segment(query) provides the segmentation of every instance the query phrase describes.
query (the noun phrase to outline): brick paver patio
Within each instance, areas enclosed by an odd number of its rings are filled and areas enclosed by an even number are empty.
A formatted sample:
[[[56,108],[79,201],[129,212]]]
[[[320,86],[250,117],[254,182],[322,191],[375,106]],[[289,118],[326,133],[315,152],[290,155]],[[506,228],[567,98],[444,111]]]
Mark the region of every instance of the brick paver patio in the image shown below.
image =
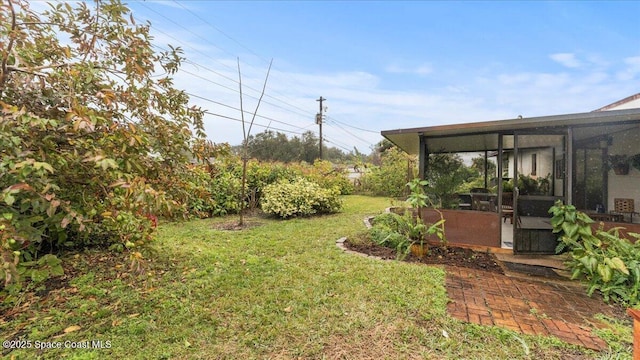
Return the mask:
[[[598,313],[615,317],[616,309],[603,303],[601,299],[588,297],[584,289],[573,284],[563,284],[559,282],[546,282],[517,278],[465,268],[447,267],[446,285],[448,296],[452,300],[448,305],[448,311],[451,316],[457,319],[482,325],[501,327],[527,334],[554,336],[565,342],[582,346],[599,351],[607,348],[606,343],[592,332],[595,327],[602,326],[593,316]]]

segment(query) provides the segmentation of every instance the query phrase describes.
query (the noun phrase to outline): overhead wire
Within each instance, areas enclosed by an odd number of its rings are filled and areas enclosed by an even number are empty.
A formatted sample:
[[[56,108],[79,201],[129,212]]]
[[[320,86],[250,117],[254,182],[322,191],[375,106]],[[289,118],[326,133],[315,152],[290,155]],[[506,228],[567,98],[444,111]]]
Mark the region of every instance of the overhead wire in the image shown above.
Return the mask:
[[[268,62],[267,60],[226,33],[193,11],[178,2],[173,0],[173,2],[197,18],[210,27],[231,40],[263,61]],[[214,44],[209,40],[196,33],[157,11],[146,5],[141,5],[165,19],[218,49],[234,57],[232,53]],[[329,120],[343,131],[359,141],[363,142],[369,146],[370,142],[354,134],[343,127],[344,126],[363,131],[379,134],[379,132],[350,125],[331,117]],[[298,109],[304,113],[301,113],[267,101],[262,100],[264,103],[294,114],[306,117],[308,116],[307,110],[299,107],[265,93],[265,96],[282,103],[294,109]],[[197,49],[196,49],[170,34],[156,28],[154,30],[201,54],[219,64],[231,70],[235,70],[234,68],[217,60]],[[203,69],[232,82],[238,84],[238,80],[228,76],[207,66],[206,66],[187,59],[184,62]],[[181,68],[180,71],[226,89],[235,93],[239,93],[239,89],[228,86]],[[256,115],[258,117],[295,128],[301,130],[316,125],[312,123],[302,127],[278,120],[264,116]],[[226,104],[191,93],[186,93],[190,96],[225,107],[239,111],[240,109]],[[254,124],[257,126],[295,134],[301,134],[301,133],[289,130],[271,127],[270,125]],[[242,121],[242,120],[206,111],[207,114],[236,121]],[[349,152],[351,151],[344,146],[332,141],[327,141]],[[248,86],[243,86],[248,89],[257,92],[260,90]],[[257,100],[258,98],[252,95],[246,94],[249,97]],[[155,47],[167,51],[160,46],[154,44]]]
[[[350,153],[354,150],[346,148],[346,145],[333,141],[324,137],[323,141],[334,145],[346,151],[348,153]]]
[[[198,95],[185,91],[185,93],[191,97],[193,97],[228,108],[238,111],[242,109],[229,105]],[[265,116],[256,114],[256,117],[265,119],[274,122],[293,127],[300,130],[306,130],[305,128],[282,121]],[[254,114],[247,110],[243,110],[245,114]]]
[[[380,134],[380,131],[376,131],[362,128],[347,124],[338,120],[333,117],[331,117],[331,121],[332,120],[345,126],[355,129],[367,132],[378,134]]]
[[[207,25],[232,41],[255,56],[260,59],[266,64],[270,63],[270,60],[268,60],[257,53],[237,40],[220,29],[201,16],[199,14],[188,8],[176,0],[171,0],[176,4],[194,16]],[[307,112],[307,110],[294,105],[289,103],[288,105],[299,110]],[[292,100],[285,95],[276,91],[273,91],[288,99]],[[273,97],[265,93],[265,96],[274,98]]]
[[[338,127],[343,131],[351,136],[356,139],[368,145],[370,144],[370,141],[364,139],[354,134],[346,129],[338,123],[332,120],[331,121],[329,117],[327,118],[327,122],[324,124],[331,125],[330,121]]]
[[[277,128],[269,125],[265,125],[257,123],[254,122],[254,126],[262,127],[268,129],[273,129],[279,131],[290,133],[298,135],[303,135],[303,133],[301,133],[289,130]],[[214,113],[210,111],[206,110],[205,109],[204,113],[208,115],[214,116],[230,120],[242,123],[243,121],[240,119],[234,118],[230,116]]]
[[[228,51],[214,44],[208,39],[203,37],[177,22],[146,5],[141,5],[150,10],[175,25],[183,29],[189,33],[197,37],[228,54],[235,57],[235,55]],[[235,42],[259,58],[264,59],[257,54],[234,39],[212,24],[178,2],[173,1],[178,5],[214,29]],[[234,71],[236,70],[229,65],[223,63],[196,49],[173,36],[154,27],[154,30],[176,41],[214,61]],[[237,84],[238,80],[229,77],[203,65],[187,60],[186,62],[210,71]],[[292,108],[304,112],[305,117],[307,110],[294,105],[290,102],[286,102],[269,94],[265,94],[264,96],[283,103]],[[295,113],[293,110],[283,108],[282,106],[271,104],[270,105],[279,107],[285,110]],[[247,86],[245,87],[256,92],[261,92],[253,87]],[[281,94],[279,95],[286,97],[285,95]]]

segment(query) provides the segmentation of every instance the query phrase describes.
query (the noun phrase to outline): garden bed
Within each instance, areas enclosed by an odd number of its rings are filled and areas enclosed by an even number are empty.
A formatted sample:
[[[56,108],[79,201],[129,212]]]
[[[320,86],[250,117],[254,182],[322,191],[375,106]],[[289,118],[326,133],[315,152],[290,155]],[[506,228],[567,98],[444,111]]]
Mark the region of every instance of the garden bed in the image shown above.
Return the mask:
[[[402,261],[433,264],[463,267],[504,274],[503,270],[498,263],[497,259],[493,254],[486,252],[481,252],[470,249],[453,246],[446,246],[448,247],[429,245],[429,254],[421,258],[409,253]],[[383,246],[378,245],[367,239],[359,239],[355,241],[347,239],[344,244],[350,250],[385,259],[396,259],[396,250]]]

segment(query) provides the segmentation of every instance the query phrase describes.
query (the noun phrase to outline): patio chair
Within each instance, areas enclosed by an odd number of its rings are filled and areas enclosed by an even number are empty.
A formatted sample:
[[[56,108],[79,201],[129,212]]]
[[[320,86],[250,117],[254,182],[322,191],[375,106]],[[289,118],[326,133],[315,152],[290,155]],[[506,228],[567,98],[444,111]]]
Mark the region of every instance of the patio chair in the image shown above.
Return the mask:
[[[635,212],[634,203],[634,199],[620,198],[614,198],[614,212],[624,215],[627,214],[630,216],[630,222],[633,223],[633,214],[640,214],[637,212]]]
[[[485,211],[493,211],[493,206],[491,199],[488,195],[491,192],[487,189],[483,188],[473,188],[470,190],[471,196],[471,204],[472,210]]]
[[[471,194],[472,206],[472,210],[483,211],[488,211],[495,212],[495,206],[494,202],[495,198],[493,199],[489,196],[485,194]]]
[[[511,224],[513,224],[514,211],[513,204],[513,193],[511,192],[504,192],[502,195],[502,201],[501,208],[502,212],[503,222],[506,222],[507,219],[509,219]]]
[[[472,208],[472,202],[471,195],[469,194],[456,194],[458,198],[458,208],[462,210],[471,210]]]

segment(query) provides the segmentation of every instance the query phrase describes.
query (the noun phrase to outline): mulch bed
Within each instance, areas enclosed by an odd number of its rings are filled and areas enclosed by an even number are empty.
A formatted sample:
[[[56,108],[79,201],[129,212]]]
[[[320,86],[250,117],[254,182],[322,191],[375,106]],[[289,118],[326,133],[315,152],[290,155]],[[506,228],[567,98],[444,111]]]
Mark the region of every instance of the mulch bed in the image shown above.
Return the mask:
[[[403,261],[427,264],[432,264],[445,265],[469,268],[504,274],[503,270],[500,266],[495,256],[491,253],[475,251],[471,249],[452,246],[429,246],[429,253],[421,258],[410,253]],[[383,259],[396,259],[396,250],[365,241],[354,243],[347,239],[344,244],[348,249],[365,254],[379,257]]]

